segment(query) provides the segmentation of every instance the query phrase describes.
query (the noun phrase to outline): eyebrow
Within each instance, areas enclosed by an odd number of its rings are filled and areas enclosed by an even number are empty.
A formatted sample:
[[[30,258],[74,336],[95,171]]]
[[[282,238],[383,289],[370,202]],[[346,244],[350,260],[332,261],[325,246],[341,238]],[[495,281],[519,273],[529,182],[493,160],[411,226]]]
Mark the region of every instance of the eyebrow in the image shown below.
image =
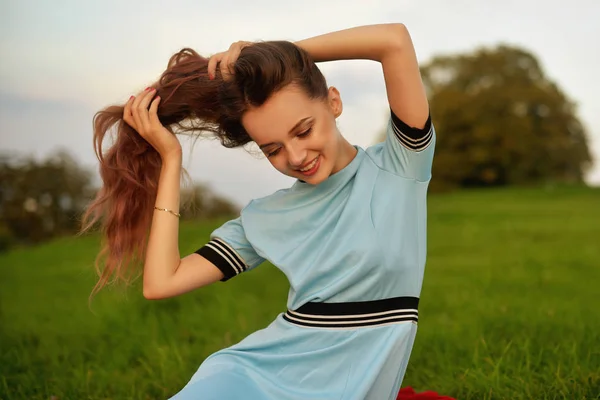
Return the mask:
[[[302,124],[311,119],[311,117],[305,117],[297,122],[290,130],[288,134],[290,134],[300,127]],[[273,142],[265,144],[259,146],[260,149],[263,149],[270,146],[276,144]]]

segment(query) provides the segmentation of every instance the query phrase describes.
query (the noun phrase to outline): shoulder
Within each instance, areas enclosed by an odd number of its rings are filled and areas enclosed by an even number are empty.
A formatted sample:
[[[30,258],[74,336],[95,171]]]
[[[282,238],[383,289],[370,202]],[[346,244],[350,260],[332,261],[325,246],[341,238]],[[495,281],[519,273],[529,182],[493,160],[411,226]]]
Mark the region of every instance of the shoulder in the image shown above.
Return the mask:
[[[262,213],[276,210],[285,207],[289,202],[294,193],[294,188],[293,187],[278,190],[275,192],[263,197],[253,199],[241,210],[242,216],[257,213]]]
[[[381,142],[372,145],[366,148],[365,152],[367,156],[369,163],[375,165],[377,169],[383,170],[387,170],[384,168],[385,162],[385,158],[387,149],[385,142]]]
[[[367,147],[365,151],[368,156],[369,159],[373,162],[381,158],[382,153],[384,149],[384,142],[380,142]]]

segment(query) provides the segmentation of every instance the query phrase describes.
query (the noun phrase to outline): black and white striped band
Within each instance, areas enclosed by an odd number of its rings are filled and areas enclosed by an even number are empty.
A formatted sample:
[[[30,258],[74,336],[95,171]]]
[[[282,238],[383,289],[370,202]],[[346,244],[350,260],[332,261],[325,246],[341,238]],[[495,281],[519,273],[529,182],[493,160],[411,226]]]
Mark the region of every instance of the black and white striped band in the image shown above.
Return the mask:
[[[418,309],[419,297],[396,297],[386,299],[370,301],[337,303],[321,303],[313,302],[307,303],[295,310],[288,310],[282,317],[287,321],[293,324],[310,327],[337,329],[379,326],[409,322],[418,323]]]
[[[248,267],[239,254],[229,245],[224,241],[218,238],[213,238],[213,239],[195,252],[208,260],[223,272],[224,278],[220,281],[226,281],[244,272]]]
[[[397,139],[403,146],[411,150],[418,152],[426,149],[431,142],[433,137],[433,127],[430,115],[428,118],[423,129],[420,129],[409,126],[400,119],[392,112],[391,115],[392,129]]]

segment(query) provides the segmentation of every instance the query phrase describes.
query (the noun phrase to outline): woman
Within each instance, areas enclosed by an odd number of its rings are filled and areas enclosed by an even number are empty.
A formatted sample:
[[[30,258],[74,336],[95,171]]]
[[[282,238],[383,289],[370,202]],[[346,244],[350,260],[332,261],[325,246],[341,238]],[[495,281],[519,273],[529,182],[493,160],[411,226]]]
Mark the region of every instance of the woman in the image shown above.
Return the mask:
[[[95,144],[105,185],[88,211],[89,224],[102,217],[107,241],[98,289],[112,277],[125,277],[135,261],[143,259],[143,292],[147,299],[169,298],[241,274],[268,260],[285,273],[291,283],[287,309],[268,326],[235,345],[209,356],[175,399],[396,399],[416,334],[417,310],[426,256],[426,199],[435,139],[427,101],[410,35],[403,24],[386,24],[352,28],[292,43],[283,41],[254,43],[238,42],[207,60],[188,48],[173,56],[158,82],[120,107],[111,107],[96,116]],[[182,150],[174,134],[176,130],[213,132],[227,148],[255,142],[278,171],[297,180],[291,187],[249,203],[239,217],[214,230],[209,243],[181,259],[178,249],[178,215]],[[314,62],[367,58],[382,64],[391,113],[385,142],[364,149],[350,144],[337,130],[336,119],[343,112],[339,90],[328,86]],[[104,154],[100,151],[104,134],[118,122],[116,143]]]

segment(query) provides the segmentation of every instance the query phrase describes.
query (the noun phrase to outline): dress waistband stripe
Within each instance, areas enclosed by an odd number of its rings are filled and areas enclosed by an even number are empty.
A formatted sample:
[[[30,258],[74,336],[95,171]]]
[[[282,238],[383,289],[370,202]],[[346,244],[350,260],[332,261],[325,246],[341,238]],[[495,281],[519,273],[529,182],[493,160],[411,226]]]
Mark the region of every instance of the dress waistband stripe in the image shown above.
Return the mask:
[[[313,302],[305,304],[296,310],[288,310],[282,317],[287,321],[297,325],[327,328],[345,328],[386,325],[394,323],[413,322],[418,322],[418,305],[419,299],[415,297],[397,297],[388,299],[360,302],[334,303],[323,303]]]

